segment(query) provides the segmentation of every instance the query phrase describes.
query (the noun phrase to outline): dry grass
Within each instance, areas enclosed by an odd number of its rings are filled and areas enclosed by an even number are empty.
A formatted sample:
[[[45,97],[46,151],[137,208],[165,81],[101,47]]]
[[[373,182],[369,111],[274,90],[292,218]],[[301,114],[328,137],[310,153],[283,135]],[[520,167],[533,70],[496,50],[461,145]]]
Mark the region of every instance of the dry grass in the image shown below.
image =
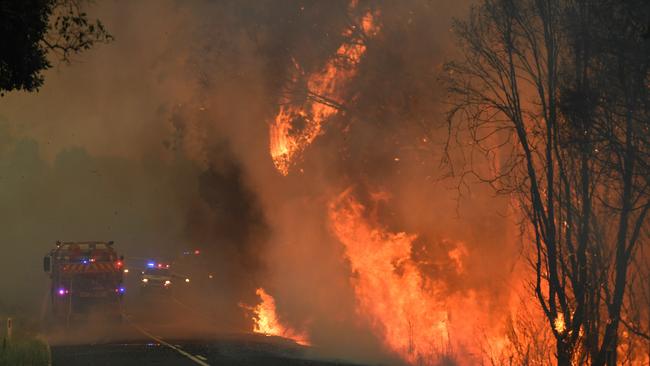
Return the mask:
[[[0,366],[44,366],[49,364],[49,353],[46,343],[38,337],[38,327],[36,322],[31,317],[24,315],[13,315],[14,321],[14,326],[13,337],[9,340],[6,334],[6,315],[0,310]]]
[[[48,365],[48,361],[49,357],[46,344],[40,340],[32,338],[33,339],[13,339],[10,341],[3,337],[0,347],[0,366],[35,366]]]

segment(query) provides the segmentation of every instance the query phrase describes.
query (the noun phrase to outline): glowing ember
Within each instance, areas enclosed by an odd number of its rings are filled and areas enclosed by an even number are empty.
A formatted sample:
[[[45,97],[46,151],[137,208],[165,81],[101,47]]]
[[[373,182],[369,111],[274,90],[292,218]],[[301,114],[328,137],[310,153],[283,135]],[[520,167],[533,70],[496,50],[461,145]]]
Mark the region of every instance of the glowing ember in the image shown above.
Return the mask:
[[[374,329],[387,346],[411,364],[429,365],[438,362],[438,357],[450,350],[450,315],[446,310],[445,304],[436,299],[444,296],[436,296],[442,289],[442,285],[432,281],[422,275],[416,264],[411,258],[412,243],[417,236],[404,233],[391,233],[367,222],[364,217],[365,207],[358,202],[346,191],[330,204],[329,216],[334,234],[344,246],[354,274],[354,287],[358,304],[358,312],[369,319]],[[451,254],[453,262],[458,261],[458,267],[462,268],[461,262],[463,249]]]
[[[269,336],[278,336],[290,339],[301,345],[310,345],[310,344],[306,335],[281,324],[277,316],[276,311],[275,301],[273,297],[267,293],[262,288],[258,288],[255,293],[261,298],[261,303],[252,308],[254,324],[253,332],[263,334]]]
[[[554,328],[558,333],[562,333],[565,332],[566,328],[566,327],[563,314],[561,313],[559,313],[553,323],[554,327]]]
[[[339,46],[335,54],[330,58],[322,69],[306,76],[308,100],[301,105],[291,105],[291,101],[283,101],[282,106],[269,126],[270,152],[275,167],[282,175],[287,175],[291,166],[302,153],[316,138],[322,131],[322,126],[325,121],[337,114],[339,106],[343,104],[343,91],[346,84],[356,73],[359,62],[366,50],[366,46],[360,38],[350,28],[342,33],[348,41]],[[363,37],[367,38],[375,35],[379,30],[372,13],[367,13],[360,20]],[[303,74],[299,65],[294,60],[295,74],[288,88],[293,89],[299,78]],[[299,129],[295,127],[297,121],[301,121],[303,127]],[[350,6],[355,7],[357,3],[353,2]]]

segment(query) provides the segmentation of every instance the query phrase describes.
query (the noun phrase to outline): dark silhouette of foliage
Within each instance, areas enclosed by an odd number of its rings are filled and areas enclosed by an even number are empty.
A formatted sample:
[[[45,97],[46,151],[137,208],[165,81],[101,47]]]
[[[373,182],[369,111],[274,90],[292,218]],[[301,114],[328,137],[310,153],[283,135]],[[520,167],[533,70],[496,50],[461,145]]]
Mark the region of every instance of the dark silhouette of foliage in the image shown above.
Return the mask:
[[[43,72],[52,66],[52,60],[47,56],[52,56],[60,61],[70,62],[72,56],[90,48],[97,43],[107,43],[113,39],[99,20],[91,21],[83,10],[81,0],[0,0],[0,95],[10,91],[22,90],[30,92],[37,90],[44,83]]]

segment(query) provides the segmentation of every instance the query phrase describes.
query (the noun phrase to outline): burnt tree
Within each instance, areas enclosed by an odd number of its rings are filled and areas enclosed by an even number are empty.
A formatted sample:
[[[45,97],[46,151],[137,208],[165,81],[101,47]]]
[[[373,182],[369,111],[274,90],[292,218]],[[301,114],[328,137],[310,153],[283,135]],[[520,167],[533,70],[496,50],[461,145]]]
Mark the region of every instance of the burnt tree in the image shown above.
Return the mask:
[[[473,9],[468,19],[454,24],[464,54],[460,60],[446,65],[446,79],[451,98],[449,119],[450,137],[471,138],[465,149],[479,151],[490,161],[493,168],[488,174],[480,174],[471,166],[465,171],[494,186],[499,193],[513,195],[524,218],[522,225],[530,235],[533,245],[529,259],[535,273],[534,292],[555,338],[557,365],[590,363],[597,365],[615,365],[628,276],[634,267],[630,265],[639,247],[648,240],[641,235],[650,205],[648,190],[648,63],[650,59],[646,37],[649,5],[640,1],[605,1],[598,4],[582,0],[485,0]]]

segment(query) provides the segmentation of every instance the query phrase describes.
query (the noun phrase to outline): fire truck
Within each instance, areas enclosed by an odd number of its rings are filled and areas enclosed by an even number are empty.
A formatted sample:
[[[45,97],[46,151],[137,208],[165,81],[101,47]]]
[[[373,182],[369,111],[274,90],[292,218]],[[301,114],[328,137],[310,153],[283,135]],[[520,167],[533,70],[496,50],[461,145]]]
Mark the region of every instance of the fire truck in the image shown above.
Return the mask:
[[[44,271],[49,274],[51,281],[50,291],[51,303],[51,313],[55,321],[65,321],[67,324],[74,315],[96,312],[112,319],[121,319],[121,300],[125,290],[123,283],[123,270],[124,260],[123,256],[118,256],[113,247],[113,242],[90,241],[86,242],[62,242],[58,241],[55,248],[50,251],[44,258],[43,263]]]

